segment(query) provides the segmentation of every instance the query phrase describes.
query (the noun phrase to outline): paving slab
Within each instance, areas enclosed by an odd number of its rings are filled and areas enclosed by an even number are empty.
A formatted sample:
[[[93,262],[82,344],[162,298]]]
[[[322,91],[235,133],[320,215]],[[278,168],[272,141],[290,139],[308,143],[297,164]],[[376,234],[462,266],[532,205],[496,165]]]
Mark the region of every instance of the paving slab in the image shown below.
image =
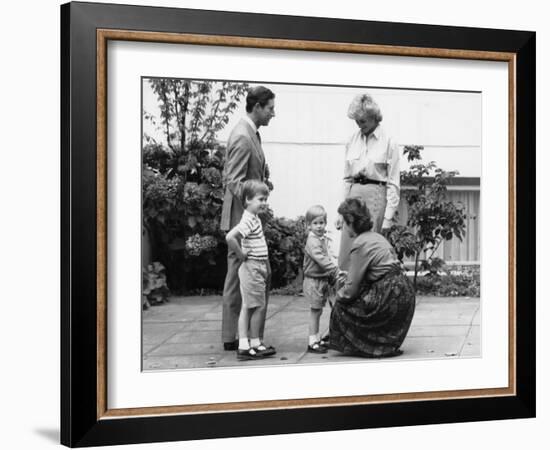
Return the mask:
[[[481,308],[478,308],[478,309],[472,321],[472,325],[481,325]]]
[[[241,367],[258,366],[270,366],[277,365],[296,364],[299,360],[300,354],[295,352],[282,352],[278,350],[277,354],[270,357],[267,357],[261,360],[253,360],[241,361],[237,360],[235,352],[228,352],[218,363],[218,367],[228,367],[237,366]]]
[[[217,320],[202,320],[202,318],[187,324],[184,329],[186,331],[209,331],[214,330],[218,332],[218,338],[220,338],[221,322],[221,318],[220,320],[219,316]],[[221,315],[221,308],[219,313]]]
[[[417,337],[407,336],[402,346],[403,354],[399,358],[408,359],[416,359],[420,358],[427,359],[434,359],[455,358],[460,356],[460,352],[464,341],[464,335],[455,335],[457,336]]]
[[[181,332],[175,334],[167,340],[166,339],[166,344],[186,344],[190,342],[199,343],[212,343],[216,342],[219,338],[219,330],[206,330],[185,330]]]
[[[143,361],[143,370],[146,371],[173,370],[179,370],[203,368],[215,368],[217,362],[220,358],[220,355],[186,355],[188,356],[156,357],[146,357]]]
[[[162,322],[158,321],[158,322],[144,324],[142,328],[142,344],[159,344],[163,342],[179,331],[184,329],[184,324],[180,323]]]
[[[144,357],[145,356],[146,356],[148,352],[149,352],[153,349],[157,347],[159,345],[143,344],[142,349]]]
[[[417,324],[419,323],[442,326],[460,325],[467,326],[471,325],[476,310],[467,311],[460,313],[453,311],[436,310],[424,311],[420,310],[415,312],[414,320]]]
[[[418,337],[463,336],[467,335],[470,329],[470,325],[448,325],[444,326],[438,325],[430,325],[422,326],[424,325],[414,326],[412,323],[407,338]]]
[[[306,353],[308,332],[309,306],[304,297],[271,295],[269,300],[265,333],[265,342],[277,348],[276,356],[257,361],[237,361],[235,352],[224,351],[220,339],[222,304],[221,296],[172,297],[168,303],[154,306],[143,312],[143,370],[180,370],[192,368],[204,368],[298,364],[322,364],[363,362],[379,362],[383,360],[345,356],[331,349],[325,354]],[[403,355],[382,361],[401,359],[438,359],[480,356],[480,298],[447,298],[418,296],[415,314],[408,335],[402,346]],[[330,308],[327,304],[321,317],[320,332],[327,333],[330,315]]]
[[[203,297],[171,297],[167,303],[150,307],[148,310],[143,312],[143,322],[164,322],[168,321],[177,322],[183,321],[184,322],[197,320],[212,311],[217,311],[221,304],[221,297],[217,296],[207,296]]]
[[[470,329],[468,334],[465,339],[461,352],[461,356],[466,357],[477,357],[481,356],[481,333],[480,326],[474,324]]]
[[[207,343],[201,343],[190,342],[186,343],[170,344],[166,343],[157,347],[147,354],[148,357],[155,356],[172,356],[205,355],[209,355],[219,354],[220,350],[218,345],[213,342]]]

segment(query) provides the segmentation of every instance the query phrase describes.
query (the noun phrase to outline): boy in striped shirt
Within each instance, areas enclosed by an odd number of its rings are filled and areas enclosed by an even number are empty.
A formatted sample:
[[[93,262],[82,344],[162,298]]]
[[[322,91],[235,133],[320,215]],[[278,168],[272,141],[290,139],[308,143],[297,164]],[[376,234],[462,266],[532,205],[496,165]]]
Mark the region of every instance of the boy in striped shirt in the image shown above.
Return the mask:
[[[238,324],[239,343],[237,354],[238,360],[248,360],[259,359],[277,353],[273,347],[264,345],[260,338],[260,334],[265,318],[267,281],[269,274],[268,250],[258,213],[266,206],[269,190],[265,184],[258,180],[248,180],[243,184],[241,197],[244,208],[243,214],[239,224],[229,231],[226,237],[227,244],[237,255],[242,262],[238,271],[242,301]]]

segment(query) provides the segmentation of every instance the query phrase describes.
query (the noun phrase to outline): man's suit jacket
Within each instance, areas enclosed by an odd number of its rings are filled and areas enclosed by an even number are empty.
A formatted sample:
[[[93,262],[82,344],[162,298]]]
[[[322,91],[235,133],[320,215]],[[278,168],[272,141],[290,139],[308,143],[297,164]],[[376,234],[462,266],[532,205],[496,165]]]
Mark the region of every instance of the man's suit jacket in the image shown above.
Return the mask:
[[[221,230],[227,231],[234,227],[240,220],[243,210],[243,206],[241,200],[242,185],[246,180],[253,179],[264,181],[265,177],[266,167],[265,157],[259,139],[250,124],[242,118],[231,132],[227,146],[226,157],[223,174],[223,178],[225,190],[220,226]]]

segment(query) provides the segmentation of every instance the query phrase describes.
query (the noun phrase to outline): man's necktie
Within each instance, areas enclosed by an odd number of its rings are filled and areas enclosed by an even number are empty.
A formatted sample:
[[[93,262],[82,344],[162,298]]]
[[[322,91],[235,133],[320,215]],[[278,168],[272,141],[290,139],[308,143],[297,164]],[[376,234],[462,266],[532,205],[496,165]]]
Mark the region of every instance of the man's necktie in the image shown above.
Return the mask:
[[[256,135],[261,145],[261,139],[260,135],[258,131],[256,131]]]

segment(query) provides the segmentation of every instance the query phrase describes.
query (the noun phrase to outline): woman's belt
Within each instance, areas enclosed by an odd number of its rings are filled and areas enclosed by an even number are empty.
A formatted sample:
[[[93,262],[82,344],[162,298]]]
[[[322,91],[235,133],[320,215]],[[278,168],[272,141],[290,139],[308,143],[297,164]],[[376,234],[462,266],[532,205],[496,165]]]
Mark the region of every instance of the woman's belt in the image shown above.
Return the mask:
[[[370,179],[365,176],[366,175],[359,174],[354,176],[345,177],[344,180],[352,183],[363,184],[363,185],[368,184],[373,184],[382,186],[386,186],[387,182],[383,181]]]

